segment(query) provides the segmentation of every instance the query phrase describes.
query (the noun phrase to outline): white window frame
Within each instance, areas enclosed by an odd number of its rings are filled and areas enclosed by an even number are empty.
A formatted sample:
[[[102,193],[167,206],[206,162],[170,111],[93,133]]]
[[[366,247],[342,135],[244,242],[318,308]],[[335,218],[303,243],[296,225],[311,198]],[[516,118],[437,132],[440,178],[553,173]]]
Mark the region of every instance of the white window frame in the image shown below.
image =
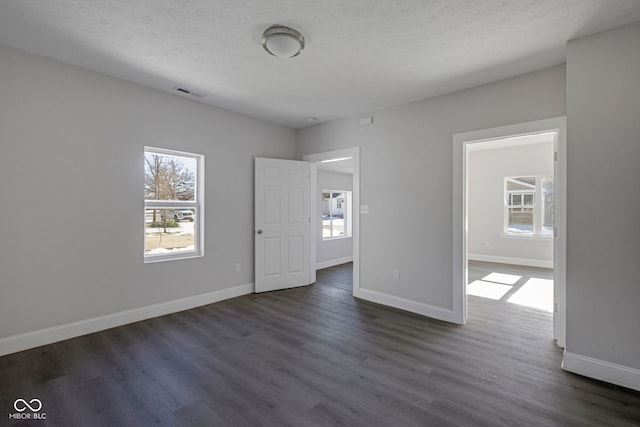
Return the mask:
[[[160,155],[164,155],[191,158],[196,160],[195,183],[195,200],[186,201],[180,200],[146,200],[143,195],[144,202],[143,217],[143,239],[146,239],[146,209],[191,209],[195,213],[194,218],[194,251],[179,251],[175,253],[163,254],[147,254],[145,251],[146,240],[143,240],[143,249],[144,263],[148,263],[200,257],[204,256],[204,155],[154,147],[145,146],[143,156],[148,153]]]
[[[345,231],[344,235],[340,236],[325,237],[323,232],[321,235],[323,241],[351,238],[352,236],[352,224],[351,215],[349,215],[351,209],[352,213],[352,190],[333,190],[323,189],[321,193],[322,200],[324,197],[324,193],[345,193],[345,198],[342,203],[342,207],[344,219],[344,223]],[[321,227],[323,226],[323,222],[322,215],[320,215],[321,221]]]
[[[509,176],[504,178],[503,201],[504,205],[503,214],[503,232],[500,237],[513,238],[544,239],[553,238],[553,232],[545,232],[542,225],[544,213],[544,207],[542,189],[542,179],[553,175],[530,175]],[[522,208],[532,209],[533,215],[533,231],[530,233],[517,233],[508,231],[509,225],[509,208]],[[522,178],[529,177],[535,178],[535,189],[509,193],[507,191],[507,181],[510,179]],[[507,202],[507,198],[512,202],[512,196],[517,193],[522,194],[521,203],[516,205]],[[533,194],[533,204],[529,205],[524,203],[524,195]]]

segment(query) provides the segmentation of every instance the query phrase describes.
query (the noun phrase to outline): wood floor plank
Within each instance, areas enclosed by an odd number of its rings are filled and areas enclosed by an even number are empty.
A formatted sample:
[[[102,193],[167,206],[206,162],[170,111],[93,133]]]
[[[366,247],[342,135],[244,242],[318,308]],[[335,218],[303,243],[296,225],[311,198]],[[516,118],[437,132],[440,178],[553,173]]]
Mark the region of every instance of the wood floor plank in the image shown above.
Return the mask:
[[[552,314],[511,303],[469,296],[469,320],[465,326],[454,325],[352,298],[352,262],[318,271],[316,284],[305,287],[240,297],[207,306],[144,321],[10,355],[0,357],[0,412],[9,413],[16,398],[40,398],[47,411],[47,426],[143,426],[147,425],[208,426],[585,426],[640,426],[640,393],[567,373],[559,369],[563,353],[552,341]],[[520,276],[515,289],[531,278],[552,279],[551,270],[472,262],[469,267],[469,280],[479,280],[494,272]],[[40,422],[17,422],[8,425],[44,425]]]

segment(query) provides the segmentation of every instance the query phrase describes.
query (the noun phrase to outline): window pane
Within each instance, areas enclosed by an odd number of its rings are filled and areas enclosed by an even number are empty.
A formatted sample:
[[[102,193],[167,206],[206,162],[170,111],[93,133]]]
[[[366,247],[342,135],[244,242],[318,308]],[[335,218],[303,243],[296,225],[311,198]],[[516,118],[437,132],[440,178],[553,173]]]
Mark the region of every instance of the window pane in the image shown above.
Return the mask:
[[[350,209],[347,202],[350,192],[346,191],[327,190],[323,190],[322,195],[322,233],[323,239],[341,237],[345,237],[348,233],[346,221],[349,214],[346,210]]]
[[[190,157],[156,153],[145,150],[145,200],[176,200],[187,201],[196,199],[196,176],[197,159]]]
[[[145,209],[145,255],[153,255],[170,254],[185,252],[195,252],[195,233],[196,215],[194,210],[188,209]]]
[[[507,232],[512,233],[533,233],[533,227],[534,213],[533,208],[508,208],[508,214],[509,216],[508,221]]]
[[[323,238],[327,238],[332,237],[331,221],[329,217],[327,216],[323,216],[322,225],[323,223],[323,229],[322,227],[323,234]]]
[[[535,187],[536,182],[534,181],[536,180],[535,176],[531,176],[527,177],[520,177],[516,178],[519,184],[523,185],[527,185],[530,187]]]
[[[323,193],[322,211],[323,219],[329,219],[331,215],[331,201],[330,194],[328,193]]]
[[[520,194],[513,194],[512,197],[512,205],[514,206],[518,206],[522,205],[522,195]]]
[[[531,191],[535,190],[536,180],[536,176],[529,176],[527,177],[521,177],[505,178],[506,184],[506,189],[508,192],[517,191],[524,191],[531,190]]]
[[[322,234],[323,238],[330,238],[332,234],[331,221],[331,193],[326,191],[322,193],[323,200],[322,203]]]
[[[345,235],[345,229],[344,218],[334,218],[333,221],[333,230],[332,237],[340,237]]]
[[[554,184],[554,178],[551,176],[542,177],[541,183],[542,189],[542,200],[543,216],[542,231],[546,233],[552,233],[554,225],[554,213],[555,209],[554,200],[555,191]]]
[[[506,178],[507,186],[507,190],[511,191],[516,190],[521,190],[534,189],[536,182],[536,176],[527,176],[525,177],[520,177]]]
[[[332,237],[340,237],[345,235],[344,212],[344,206],[345,192],[332,192],[332,204],[331,208],[332,212]]]
[[[534,204],[534,195],[532,194],[524,194],[523,197],[524,201],[524,205],[531,206],[535,205]]]

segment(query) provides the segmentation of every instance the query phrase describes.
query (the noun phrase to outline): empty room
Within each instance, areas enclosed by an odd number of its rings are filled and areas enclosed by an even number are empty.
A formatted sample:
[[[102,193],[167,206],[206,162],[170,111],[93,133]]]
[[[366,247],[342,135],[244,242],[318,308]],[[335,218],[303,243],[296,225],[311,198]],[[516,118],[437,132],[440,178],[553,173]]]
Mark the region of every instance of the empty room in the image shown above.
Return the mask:
[[[0,3],[0,194],[4,213],[0,231],[0,425],[103,426],[188,425],[231,426],[640,426],[640,225],[640,114],[640,3],[636,0],[401,0],[397,1],[5,0]]]

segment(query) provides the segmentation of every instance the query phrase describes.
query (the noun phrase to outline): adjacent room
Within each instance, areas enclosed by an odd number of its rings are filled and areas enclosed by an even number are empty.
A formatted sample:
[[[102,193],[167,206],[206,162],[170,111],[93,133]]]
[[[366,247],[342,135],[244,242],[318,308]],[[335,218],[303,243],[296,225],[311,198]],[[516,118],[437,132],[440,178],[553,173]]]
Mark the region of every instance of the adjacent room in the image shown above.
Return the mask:
[[[489,299],[509,304],[516,304],[550,313],[550,319],[554,312],[554,219],[556,215],[555,192],[555,159],[557,132],[547,132],[480,142],[467,145],[467,222],[467,256],[469,276],[467,293],[476,297]],[[550,336],[554,330],[549,327]]]
[[[8,425],[435,426],[557,425],[562,426],[640,426],[639,198],[635,196],[640,178],[640,3],[636,0],[467,1],[461,0],[317,2],[313,1],[6,0],[0,3],[0,188],[5,214],[0,223],[0,415]]]

